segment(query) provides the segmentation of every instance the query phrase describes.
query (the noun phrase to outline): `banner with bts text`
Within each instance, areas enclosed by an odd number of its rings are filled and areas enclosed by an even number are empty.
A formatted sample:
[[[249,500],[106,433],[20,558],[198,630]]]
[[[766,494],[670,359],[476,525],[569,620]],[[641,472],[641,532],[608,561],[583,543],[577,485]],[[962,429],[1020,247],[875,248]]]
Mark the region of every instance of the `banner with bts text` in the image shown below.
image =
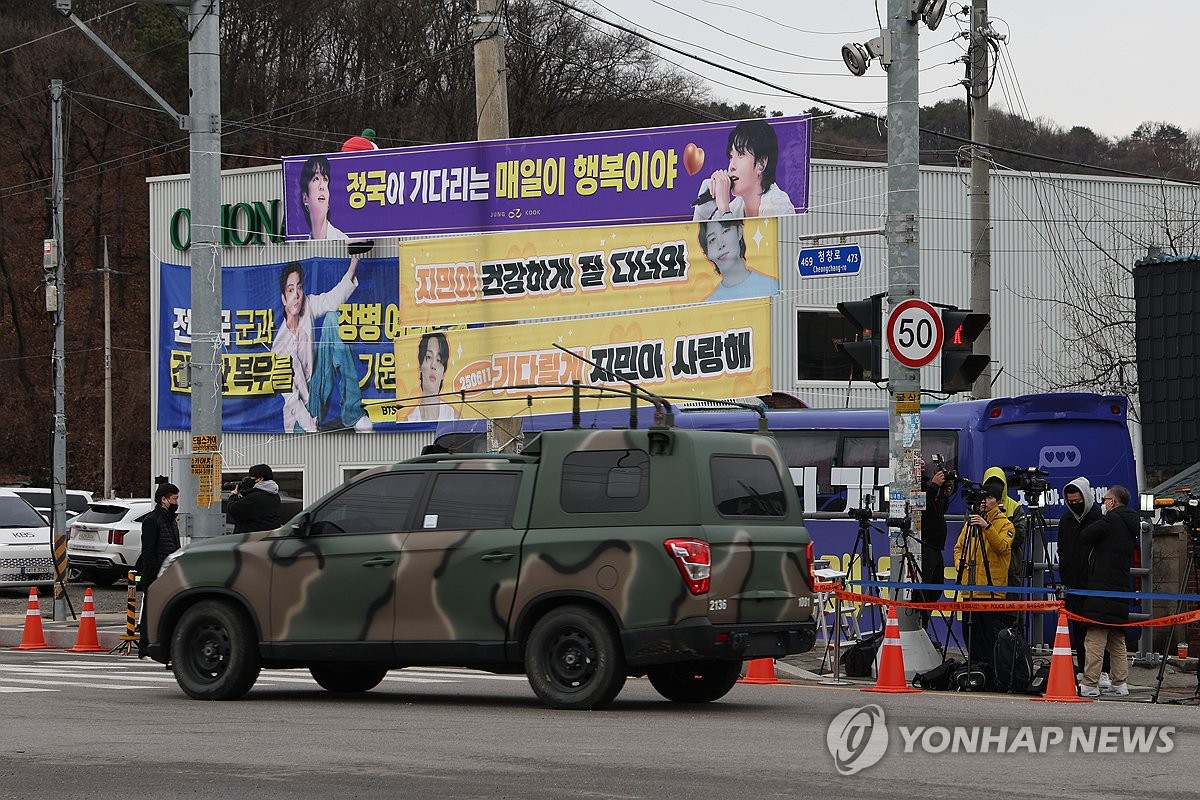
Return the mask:
[[[726,300],[770,296],[779,292],[777,219],[755,219],[500,233],[491,235],[405,241],[400,243],[400,317],[412,325],[486,323],[636,310]]]
[[[571,410],[570,384],[576,379],[585,387],[608,387],[628,391],[622,378],[660,396],[719,399],[768,393],[771,387],[769,298],[694,306],[684,309],[544,323],[494,326],[406,336],[395,343],[396,419],[411,422],[431,422],[467,418],[496,418],[531,412],[537,414]],[[599,401],[589,396],[589,408],[629,406],[627,397],[617,396]]]
[[[419,235],[682,221],[728,217],[779,216],[806,212],[809,204],[810,118],[798,116],[653,128],[283,157],[286,238],[290,240]]]
[[[427,328],[407,329],[401,325],[397,293],[398,277],[396,259],[309,258],[297,262],[222,268],[222,430],[226,432],[293,433],[344,430],[361,432],[399,430],[393,422],[396,392],[394,340],[409,333],[424,333]],[[189,430],[191,394],[189,375],[194,332],[190,312],[190,268],[164,263],[160,265],[157,429]]]

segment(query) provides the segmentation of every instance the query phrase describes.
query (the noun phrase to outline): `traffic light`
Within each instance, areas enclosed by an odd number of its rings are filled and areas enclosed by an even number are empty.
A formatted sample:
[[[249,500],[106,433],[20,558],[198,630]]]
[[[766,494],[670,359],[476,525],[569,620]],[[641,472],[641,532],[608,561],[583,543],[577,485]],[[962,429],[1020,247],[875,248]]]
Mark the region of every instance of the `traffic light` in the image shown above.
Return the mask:
[[[990,315],[955,308],[945,308],[940,312],[945,337],[942,350],[941,387],[943,392],[950,393],[969,390],[990,362],[990,354],[972,353],[973,343],[990,321]]]
[[[843,316],[859,333],[856,341],[843,341],[839,348],[863,371],[860,379],[879,380],[882,376],[883,331],[882,324],[882,311],[885,294],[881,293],[862,300],[837,303],[837,309]]]

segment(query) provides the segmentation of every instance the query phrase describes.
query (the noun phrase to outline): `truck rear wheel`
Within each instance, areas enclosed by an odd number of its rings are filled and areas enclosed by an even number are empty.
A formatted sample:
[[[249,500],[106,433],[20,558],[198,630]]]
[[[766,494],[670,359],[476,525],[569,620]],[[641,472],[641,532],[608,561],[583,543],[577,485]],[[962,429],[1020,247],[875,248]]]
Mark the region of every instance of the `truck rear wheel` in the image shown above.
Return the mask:
[[[651,667],[647,676],[653,687],[666,699],[680,703],[702,703],[715,701],[729,692],[740,676],[741,661],[690,661]]]
[[[550,611],[535,624],[525,646],[525,664],[527,676],[533,690],[551,708],[575,710],[598,709],[610,703],[620,691],[626,680],[624,660],[617,637],[608,621],[594,610],[580,606],[563,606]]]

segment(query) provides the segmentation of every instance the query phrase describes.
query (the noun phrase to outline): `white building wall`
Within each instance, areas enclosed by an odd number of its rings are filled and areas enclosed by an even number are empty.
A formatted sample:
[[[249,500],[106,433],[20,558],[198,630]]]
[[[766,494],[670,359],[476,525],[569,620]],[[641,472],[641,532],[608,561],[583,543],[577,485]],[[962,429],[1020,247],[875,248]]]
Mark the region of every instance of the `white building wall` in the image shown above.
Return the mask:
[[[1049,390],[1052,362],[1069,362],[1072,354],[1054,300],[1068,290],[1085,294],[1104,279],[1118,280],[1132,297],[1131,276],[1113,265],[1129,267],[1145,254],[1145,242],[1165,241],[1162,220],[1170,216],[1176,226],[1195,225],[1200,188],[1138,180],[1023,173],[994,172],[991,183],[993,268],[992,345],[994,397]],[[798,382],[795,318],[798,309],[832,309],[838,301],[864,298],[887,288],[886,245],[881,235],[860,234],[846,239],[863,247],[863,266],[857,276],[801,278],[795,265],[800,248],[816,244],[800,237],[844,231],[881,230],[887,206],[885,165],[817,160],[813,165],[810,213],[781,221],[781,294],[772,303],[773,389],[793,393],[814,407],[883,406],[887,393],[871,384]],[[298,435],[227,434],[222,437],[223,460],[231,472],[263,461],[278,469],[303,471],[306,502],[339,485],[346,470],[393,462],[416,455],[433,438],[430,432],[360,435],[340,433]],[[970,290],[968,176],[965,170],[922,167],[920,236],[923,300],[968,307]],[[189,206],[187,175],[150,179],[151,304],[158,300],[158,263],[188,263],[188,254],[173,249],[167,225],[176,208]],[[344,243],[308,242],[222,248],[224,266],[276,263],[319,255],[344,256]],[[151,474],[168,474],[171,455],[188,451],[187,431],[157,431],[157,313],[150,309],[152,382]],[[223,175],[223,203],[266,201],[282,197],[279,166],[230,171]],[[397,255],[397,239],[377,239],[372,256]],[[938,362],[922,371],[922,387],[939,386]],[[1074,283],[1065,289],[1064,275]]]

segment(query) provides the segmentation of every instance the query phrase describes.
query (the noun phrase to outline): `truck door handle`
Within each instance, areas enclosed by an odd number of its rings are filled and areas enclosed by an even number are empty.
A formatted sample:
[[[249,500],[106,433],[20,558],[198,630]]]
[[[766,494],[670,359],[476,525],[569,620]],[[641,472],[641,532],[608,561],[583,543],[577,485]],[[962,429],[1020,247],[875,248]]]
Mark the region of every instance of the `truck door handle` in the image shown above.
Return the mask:
[[[488,562],[499,562],[511,560],[515,554],[511,552],[493,552],[481,555],[481,560]]]
[[[386,557],[375,557],[363,562],[363,566],[373,568],[388,566],[394,564],[395,560],[394,558]]]

